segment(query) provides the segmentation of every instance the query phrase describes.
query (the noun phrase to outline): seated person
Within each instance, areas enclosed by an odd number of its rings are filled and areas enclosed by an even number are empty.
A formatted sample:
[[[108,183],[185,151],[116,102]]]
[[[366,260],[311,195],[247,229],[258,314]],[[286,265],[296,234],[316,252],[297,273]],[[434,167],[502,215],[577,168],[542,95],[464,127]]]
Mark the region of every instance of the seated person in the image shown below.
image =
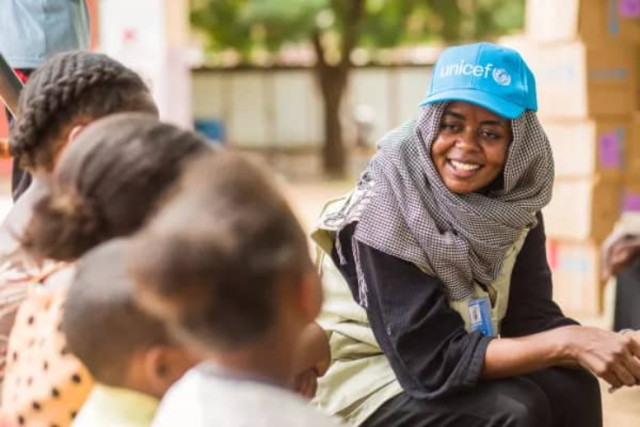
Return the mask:
[[[615,276],[616,288],[613,328],[616,332],[628,329],[640,329],[640,214],[632,212],[626,212],[621,217],[615,229],[603,244],[603,275],[605,280]]]
[[[22,91],[19,101],[20,113],[11,130],[10,141],[11,153],[22,168],[33,176],[33,183],[6,217],[0,230],[0,252],[5,255],[13,252],[19,244],[19,238],[31,217],[34,205],[48,192],[54,170],[64,148],[75,139],[86,125],[102,117],[121,112],[140,112],[158,117],[158,111],[148,88],[139,75],[106,55],[89,52],[71,52],[57,55],[46,62],[36,70]]]
[[[207,142],[192,132],[159,122],[153,116],[137,113],[110,116],[89,125],[63,153],[53,176],[52,191],[35,205],[33,215],[22,239],[23,246],[34,259],[50,260],[57,269],[27,284],[30,291],[27,299],[20,305],[8,342],[9,355],[0,411],[4,421],[21,425],[70,425],[90,393],[94,381],[82,363],[68,353],[66,338],[59,328],[69,284],[73,277],[75,262],[91,249],[111,239],[132,235],[139,230],[163,200],[166,191],[174,184],[181,173],[184,162],[209,150]]]
[[[371,427],[418,426],[603,426],[599,376],[613,388],[640,385],[640,333],[619,334],[579,324],[566,316],[552,298],[552,277],[547,260],[543,210],[552,198],[554,164],[551,146],[538,119],[535,77],[517,51],[488,43],[450,47],[442,52],[434,67],[429,89],[415,118],[383,136],[378,149],[350,196],[328,203],[314,233],[328,301],[321,322],[330,335],[332,363],[319,385],[316,401],[324,411],[352,425]]]
[[[158,426],[186,425],[191,426],[327,426],[336,425],[286,388],[291,388],[296,368],[296,350],[320,309],[322,297],[319,281],[309,257],[306,238],[294,215],[267,175],[237,154],[221,153],[195,162],[187,171],[181,183],[181,190],[133,241],[128,259],[137,288],[137,299],[146,309],[163,319],[182,341],[205,359],[205,363],[187,373],[164,397],[154,423]]]
[[[84,127],[95,120],[119,112],[141,112],[157,117],[158,111],[148,88],[138,74],[106,55],[89,52],[71,52],[57,55],[42,64],[33,74],[20,95],[19,104],[20,113],[11,130],[10,145],[11,153],[20,167],[29,173],[33,181],[12,208],[0,226],[0,310],[0,350],[5,350],[7,336],[13,323],[16,309],[26,296],[26,282],[43,273],[43,268],[24,251],[19,240],[31,218],[35,204],[48,193],[54,170],[65,147],[78,136]]]
[[[125,239],[116,239],[108,242],[91,251],[78,262],[75,277],[68,291],[63,320],[63,331],[66,335],[68,351],[82,361],[97,382],[85,404],[78,414],[73,425],[90,427],[133,426],[150,426],[159,401],[170,386],[192,366],[195,360],[185,349],[171,341],[163,323],[150,317],[138,308],[133,299],[133,286],[125,270],[124,250],[127,243]]]

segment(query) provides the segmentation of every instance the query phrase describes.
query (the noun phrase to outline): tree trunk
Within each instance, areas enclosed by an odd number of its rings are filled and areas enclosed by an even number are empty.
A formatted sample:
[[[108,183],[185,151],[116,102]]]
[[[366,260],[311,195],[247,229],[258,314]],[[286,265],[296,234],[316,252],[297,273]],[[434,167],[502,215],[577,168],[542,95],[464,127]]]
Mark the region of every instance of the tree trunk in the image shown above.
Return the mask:
[[[325,141],[323,151],[323,160],[325,173],[332,177],[344,177],[346,173],[347,158],[343,138],[341,118],[341,106],[347,84],[348,76],[352,66],[350,58],[350,54],[357,44],[358,32],[357,28],[364,12],[365,0],[351,0],[347,3],[343,3],[342,0],[335,0],[331,3],[334,11],[342,13],[345,24],[340,51],[340,60],[338,64],[332,65],[327,62],[325,55],[325,50],[321,38],[320,30],[316,30],[312,35],[312,41],[317,58],[316,71],[323,97],[324,109],[324,131]]]
[[[341,120],[341,107],[344,96],[346,84],[346,76],[336,67],[327,67],[317,71],[321,74],[319,77],[323,101],[324,123],[323,166],[326,174],[333,178],[341,178],[345,176],[346,172],[347,159],[343,135],[343,128]]]

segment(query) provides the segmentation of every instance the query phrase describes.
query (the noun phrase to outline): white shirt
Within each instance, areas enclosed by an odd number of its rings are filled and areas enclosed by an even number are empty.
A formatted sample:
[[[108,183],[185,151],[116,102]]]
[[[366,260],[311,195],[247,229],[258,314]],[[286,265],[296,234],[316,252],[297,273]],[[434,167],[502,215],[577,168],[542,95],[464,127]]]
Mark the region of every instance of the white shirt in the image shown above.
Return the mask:
[[[200,365],[189,372],[169,390],[162,401],[153,423],[154,427],[167,427],[184,426],[195,427],[204,426],[231,427],[265,427],[269,426],[286,427],[336,427],[338,423],[320,413],[300,397],[287,390],[266,383],[224,375],[209,365]]]

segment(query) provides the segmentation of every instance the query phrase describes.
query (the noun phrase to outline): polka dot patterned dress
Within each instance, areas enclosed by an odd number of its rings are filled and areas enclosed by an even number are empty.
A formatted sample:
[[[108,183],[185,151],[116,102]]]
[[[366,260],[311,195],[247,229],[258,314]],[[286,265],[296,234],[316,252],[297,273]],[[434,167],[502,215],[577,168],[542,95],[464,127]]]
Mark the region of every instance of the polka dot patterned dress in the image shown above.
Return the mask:
[[[9,340],[6,373],[2,393],[2,418],[5,424],[40,427],[67,426],[71,424],[75,416],[87,398],[94,383],[84,365],[67,351],[65,338],[61,331],[61,323],[67,288],[73,272],[73,267],[64,267],[51,274],[39,283],[32,285],[27,299],[20,307]]]

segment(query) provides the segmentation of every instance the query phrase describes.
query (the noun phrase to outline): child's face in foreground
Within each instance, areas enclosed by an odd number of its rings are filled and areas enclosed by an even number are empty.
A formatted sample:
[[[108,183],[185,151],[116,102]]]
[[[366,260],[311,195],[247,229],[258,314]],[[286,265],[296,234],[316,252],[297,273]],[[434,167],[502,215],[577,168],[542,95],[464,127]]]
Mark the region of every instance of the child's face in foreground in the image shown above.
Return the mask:
[[[454,193],[465,194],[479,191],[491,184],[502,172],[506,163],[508,147],[512,139],[512,134],[510,121],[483,108],[469,103],[461,102],[451,102],[447,107],[441,120],[439,133],[433,143],[431,151],[432,159],[445,186]]]

